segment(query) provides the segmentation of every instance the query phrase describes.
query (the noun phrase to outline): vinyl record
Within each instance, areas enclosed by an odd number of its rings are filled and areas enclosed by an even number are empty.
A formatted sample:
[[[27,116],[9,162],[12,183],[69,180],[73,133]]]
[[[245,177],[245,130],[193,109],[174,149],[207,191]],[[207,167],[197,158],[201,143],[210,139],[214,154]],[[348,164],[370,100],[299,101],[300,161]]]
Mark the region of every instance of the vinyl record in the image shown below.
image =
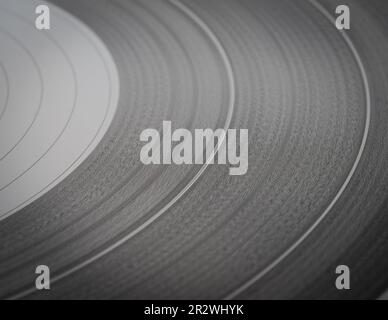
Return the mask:
[[[388,286],[388,216],[388,41],[387,24],[388,4],[382,0],[345,0],[342,4],[350,8],[350,29],[338,30],[336,23],[338,2],[331,0],[109,0],[53,0],[45,3],[50,10],[50,30],[36,28],[37,8],[43,2],[35,0],[2,0],[0,6],[0,242],[0,297],[6,299],[377,299]],[[144,144],[141,133],[148,129],[161,134],[163,161],[169,137],[164,129],[166,122],[188,134],[200,129],[249,132],[247,173],[232,175],[233,163],[220,164],[221,150],[202,164],[178,164],[170,160],[150,165],[140,161]],[[36,267],[44,265],[50,269],[50,290],[38,290],[36,286]],[[339,265],[349,269],[351,290],[340,290],[337,284]],[[240,143],[237,147],[241,154],[244,146]]]

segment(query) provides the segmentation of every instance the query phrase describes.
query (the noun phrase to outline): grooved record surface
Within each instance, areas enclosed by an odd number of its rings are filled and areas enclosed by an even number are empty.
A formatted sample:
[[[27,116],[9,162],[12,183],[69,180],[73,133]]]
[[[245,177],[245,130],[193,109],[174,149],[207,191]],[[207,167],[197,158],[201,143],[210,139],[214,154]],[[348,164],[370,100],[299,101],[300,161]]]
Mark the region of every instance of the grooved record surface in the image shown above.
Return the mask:
[[[337,31],[331,18],[336,1],[279,0],[115,1],[56,1],[52,2],[79,19],[80,28],[87,28],[104,43],[117,68],[119,95],[114,118],[102,140],[86,160],[58,185],[24,208],[0,221],[0,296],[5,298],[216,299],[225,298],[258,299],[311,298],[376,298],[385,288],[387,280],[387,202],[387,36],[384,15],[388,9],[384,1],[346,1],[352,8],[352,31],[345,33]],[[139,160],[140,149],[139,134],[146,128],[161,128],[162,120],[171,120],[175,128],[249,128],[249,170],[246,176],[231,177],[227,166],[144,166]],[[31,287],[35,278],[34,270],[37,264],[50,264],[53,280],[50,293],[38,293]],[[334,289],[335,267],[340,264],[350,265],[352,272],[352,291],[344,293]],[[0,84],[6,83],[6,65],[0,71]],[[0,92],[6,92],[7,87],[1,84]]]

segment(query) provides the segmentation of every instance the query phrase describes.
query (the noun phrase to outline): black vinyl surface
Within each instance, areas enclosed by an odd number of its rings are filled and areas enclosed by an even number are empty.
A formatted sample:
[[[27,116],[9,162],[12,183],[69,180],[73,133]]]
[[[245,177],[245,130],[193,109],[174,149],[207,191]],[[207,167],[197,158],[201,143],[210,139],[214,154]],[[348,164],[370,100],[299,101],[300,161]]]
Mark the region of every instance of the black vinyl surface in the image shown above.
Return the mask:
[[[65,180],[28,206],[0,222],[0,298],[40,299],[376,299],[386,289],[388,282],[388,38],[387,26],[388,4],[382,0],[348,0],[343,2],[351,7],[351,31],[339,32],[333,23],[336,1],[280,0],[194,0],[170,1],[146,0],[77,1],[53,0],[54,4],[71,13],[91,28],[107,46],[117,66],[120,82],[120,96],[116,115],[106,135],[91,155]],[[139,161],[141,131],[147,128],[161,128],[162,120],[171,120],[175,128],[249,128],[249,172],[241,177],[230,176],[228,166],[145,166]],[[52,274],[52,289],[48,292],[34,291],[35,267],[39,264],[49,264]],[[339,292],[335,286],[335,267],[344,264],[351,268],[352,290]]]

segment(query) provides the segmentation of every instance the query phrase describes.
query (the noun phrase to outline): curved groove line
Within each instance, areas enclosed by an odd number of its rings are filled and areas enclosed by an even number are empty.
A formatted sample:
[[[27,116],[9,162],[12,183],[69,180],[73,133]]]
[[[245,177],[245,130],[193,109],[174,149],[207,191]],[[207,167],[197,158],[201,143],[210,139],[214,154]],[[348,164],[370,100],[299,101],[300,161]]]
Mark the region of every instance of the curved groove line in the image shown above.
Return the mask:
[[[12,151],[16,149],[19,144],[20,144],[30,131],[34,125],[40,113],[42,107],[44,86],[43,83],[43,76],[37,62],[27,47],[23,45],[21,41],[20,41],[13,35],[8,31],[1,28],[0,32],[1,32],[7,35],[20,46],[24,50],[31,60],[37,71],[39,77],[40,87],[39,105],[35,113],[31,122],[25,131],[13,147],[0,157],[0,161],[4,160]],[[6,110],[6,107],[1,114],[0,119],[2,118]],[[7,94],[7,103],[9,98]],[[4,189],[1,187],[0,191]],[[2,8],[2,10],[6,10]]]
[[[369,82],[365,68],[361,58],[356,49],[352,41],[345,31],[340,32],[351,51],[360,69],[363,80],[366,97],[366,119],[364,132],[362,142],[357,157],[349,174],[344,183],[335,197],[327,208],[323,213],[311,227],[290,247],[273,262],[263,270],[237,289],[225,297],[224,300],[229,300],[234,299],[239,295],[248,289],[268,273],[282,262],[301,245],[327,216],[345,191],[357,169],[363,155],[367,142],[371,121],[371,99]],[[308,0],[313,6],[331,22],[335,23],[334,19],[326,9],[316,0]]]
[[[207,159],[206,163],[185,188],[179,193],[157,213],[136,229],[109,247],[98,254],[90,258],[78,265],[61,274],[56,276],[51,279],[51,283],[55,283],[84,268],[108,254],[125,243],[150,225],[160,217],[170,208],[191,188],[204,172],[217,152],[215,152],[212,156]],[[226,68],[229,83],[230,97],[228,113],[224,129],[228,130],[231,123],[235,105],[236,94],[233,68],[225,49],[219,40],[203,20],[189,8],[178,0],[167,0],[194,21],[206,34],[214,44],[221,55],[223,61]],[[32,288],[8,298],[10,300],[20,299],[35,292],[35,288]],[[225,139],[225,135],[223,135],[223,139],[218,148],[223,145]]]
[[[127,179],[125,179],[124,183],[120,184],[119,188],[115,188],[116,191],[111,192],[109,195],[100,201],[94,206],[83,214],[82,217],[83,218],[89,215],[94,210],[98,208],[108,200],[106,199],[110,199],[112,195],[116,193],[125,186],[129,183],[129,182],[136,174]],[[108,216],[98,222],[104,221],[113,213],[122,210],[138,197],[136,196],[131,196],[130,198],[112,211],[110,212]],[[81,219],[77,219],[73,224],[69,225],[64,228],[59,230],[59,231],[57,229],[57,232],[63,232],[68,229],[71,228],[75,224],[80,223]],[[162,171],[157,174],[150,179],[149,181],[156,179],[163,171],[164,173],[164,169],[163,168]],[[194,114],[196,113],[192,114],[190,118],[189,125],[191,128],[193,122],[191,118],[192,118],[196,115]],[[53,249],[51,250],[58,250],[63,247],[61,246],[60,246]],[[188,60],[188,54],[184,48],[182,46],[182,50],[186,53]],[[166,29],[168,29],[169,31],[169,26],[165,25]],[[94,225],[90,229],[95,230]],[[148,186],[148,183],[145,183],[144,186]],[[169,198],[170,193],[169,195],[164,198]],[[137,5],[141,6],[140,3],[137,3]],[[120,32],[120,30],[116,30],[114,31]],[[155,19],[159,19],[155,16],[154,17]],[[134,194],[136,195],[139,193],[137,192]],[[37,260],[38,257],[33,258]],[[192,69],[194,70],[193,66],[192,64]],[[173,33],[171,30],[169,32]],[[139,171],[135,169],[134,171]],[[142,189],[145,188],[146,187],[142,187]],[[177,38],[176,41],[178,41]],[[139,165],[138,168],[140,168]]]
[[[89,40],[81,30],[79,31],[89,42],[96,50],[101,59],[103,63],[109,79],[109,106],[106,111],[102,122],[91,142],[89,144],[75,161],[60,175],[44,188],[33,196],[28,199],[17,207],[4,214],[4,216],[0,217],[0,221],[7,217],[24,206],[27,203],[39,195],[43,193],[66,174],[84,155],[93,143],[100,132],[107,118],[110,108],[112,104],[112,89],[110,73],[104,59],[98,49],[93,42]],[[73,114],[74,114],[76,102],[78,94],[78,89],[76,84],[75,89],[75,96],[74,105],[71,116],[62,132],[50,147],[44,155],[40,158],[38,160],[33,166],[45,156],[62,136],[71,120]],[[56,44],[64,55],[70,66],[72,70],[73,75],[75,79],[75,84],[77,83],[76,78],[76,74],[75,69],[63,48],[50,36],[47,35],[48,38]],[[25,173],[33,167],[30,167],[27,171],[22,174]],[[87,28],[86,24],[84,27]],[[90,31],[94,34],[92,30]],[[113,57],[111,60],[113,61]]]
[[[57,138],[55,140],[50,146],[46,152],[27,169],[22,173],[10,182],[4,186],[0,188],[0,192],[5,189],[26,173],[37,164],[40,160],[44,158],[60,138],[66,130],[73,116],[75,110],[78,93],[76,73],[75,69],[69,58],[66,53],[60,45],[50,36],[46,34],[47,37],[57,45],[59,49],[62,53],[69,64],[71,69],[74,80],[75,86],[75,96],[71,113],[64,127]],[[15,15],[18,19],[24,23],[26,23],[23,17],[7,9],[2,7],[2,10],[6,11]],[[8,212],[0,217],[0,221],[9,215],[9,212]],[[13,36],[6,31],[3,31],[11,36]],[[15,40],[19,42],[16,38]]]
[[[3,72],[6,82],[6,95],[4,107],[0,114],[0,122],[3,117],[7,109],[8,105],[9,98],[10,92],[9,79],[8,74],[5,68],[1,62],[0,63],[0,68]]]

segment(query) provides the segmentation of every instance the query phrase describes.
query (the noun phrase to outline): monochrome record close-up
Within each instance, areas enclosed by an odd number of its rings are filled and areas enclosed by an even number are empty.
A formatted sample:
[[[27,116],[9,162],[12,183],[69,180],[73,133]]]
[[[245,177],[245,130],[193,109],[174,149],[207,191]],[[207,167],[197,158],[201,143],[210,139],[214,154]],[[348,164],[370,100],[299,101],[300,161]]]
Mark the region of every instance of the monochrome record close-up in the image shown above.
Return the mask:
[[[0,0],[0,299],[379,299],[388,287],[388,70],[388,2],[380,0],[241,0]],[[139,158],[144,143],[139,138],[144,129],[154,128],[162,134],[163,121],[170,121],[174,129],[248,129],[249,167],[245,175],[230,175],[230,165],[205,164],[181,165],[175,164],[145,165]],[[39,30],[36,26],[36,7],[43,4],[50,8],[50,30]],[[350,31],[336,28],[336,7],[341,4],[350,8]],[[50,290],[36,290],[37,265],[50,269]],[[337,266],[347,266],[350,271],[350,290],[337,290]]]

